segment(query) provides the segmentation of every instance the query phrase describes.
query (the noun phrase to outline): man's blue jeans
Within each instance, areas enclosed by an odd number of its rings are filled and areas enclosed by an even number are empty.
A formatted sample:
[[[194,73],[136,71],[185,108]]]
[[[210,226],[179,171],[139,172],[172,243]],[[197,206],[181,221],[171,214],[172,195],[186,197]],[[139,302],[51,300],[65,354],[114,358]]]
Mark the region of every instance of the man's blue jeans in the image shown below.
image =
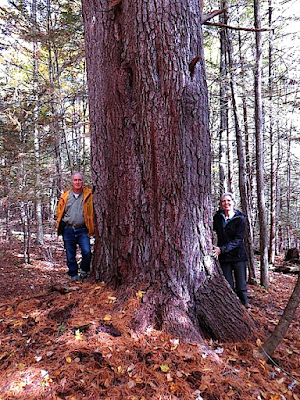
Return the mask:
[[[81,270],[87,272],[90,270],[91,255],[91,251],[90,242],[87,229],[85,228],[74,229],[73,227],[66,226],[64,230],[63,238],[66,251],[68,271],[68,275],[72,277],[78,275],[78,265],[76,259],[76,255],[77,245],[79,245],[81,251],[82,257],[81,266]]]

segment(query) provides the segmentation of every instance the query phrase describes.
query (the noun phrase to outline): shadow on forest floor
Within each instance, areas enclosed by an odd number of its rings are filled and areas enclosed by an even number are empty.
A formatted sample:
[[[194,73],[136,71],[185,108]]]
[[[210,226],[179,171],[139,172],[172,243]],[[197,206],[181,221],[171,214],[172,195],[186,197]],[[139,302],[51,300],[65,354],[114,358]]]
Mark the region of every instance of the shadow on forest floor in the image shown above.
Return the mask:
[[[118,294],[102,283],[70,283],[66,273],[65,256],[61,240],[48,236],[45,245],[32,248],[31,265],[24,265],[22,255],[22,244],[16,240],[1,243],[0,292],[0,360],[1,364],[0,387],[0,400],[5,399],[68,399],[152,400],[167,399],[173,400],[254,399],[300,399],[300,315],[299,308],[285,339],[274,354],[276,364],[267,364],[257,357],[259,345],[275,327],[293,290],[297,276],[270,272],[271,281],[269,293],[258,286],[249,286],[250,314],[258,326],[256,345],[247,343],[227,344],[210,341],[205,346],[193,343],[185,344],[167,334],[149,328],[145,334],[137,335],[129,328],[131,319],[140,301],[139,296],[133,296],[122,307],[118,306]],[[282,260],[277,258],[278,265],[282,264]]]

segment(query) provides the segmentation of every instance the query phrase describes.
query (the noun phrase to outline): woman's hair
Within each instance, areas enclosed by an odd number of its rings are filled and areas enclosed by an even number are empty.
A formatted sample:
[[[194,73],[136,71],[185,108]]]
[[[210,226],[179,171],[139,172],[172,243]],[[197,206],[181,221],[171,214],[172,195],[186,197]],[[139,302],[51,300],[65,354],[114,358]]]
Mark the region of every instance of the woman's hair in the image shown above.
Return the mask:
[[[227,196],[230,197],[234,204],[235,206],[235,200],[234,195],[230,192],[225,192],[227,193],[223,193],[220,198],[220,206],[222,209],[222,202],[225,196],[226,198]]]

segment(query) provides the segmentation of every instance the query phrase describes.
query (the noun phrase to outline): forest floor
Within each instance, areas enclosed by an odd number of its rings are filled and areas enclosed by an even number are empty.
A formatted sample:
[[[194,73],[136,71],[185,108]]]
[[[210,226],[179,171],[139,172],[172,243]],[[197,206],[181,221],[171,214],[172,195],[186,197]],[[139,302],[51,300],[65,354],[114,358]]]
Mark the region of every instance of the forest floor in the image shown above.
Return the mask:
[[[165,333],[149,329],[144,335],[136,335],[130,328],[130,320],[140,301],[141,293],[135,293],[121,308],[118,304],[118,294],[102,283],[84,282],[70,283],[66,272],[64,251],[60,239],[48,237],[46,245],[32,249],[31,264],[23,264],[21,244],[16,239],[1,243],[0,296],[0,399],[52,400],[56,399],[79,400],[83,399],[136,400],[182,399],[189,400],[261,399],[265,400],[300,399],[300,312],[299,308],[285,338],[275,353],[272,362],[266,363],[260,357],[258,350],[260,345],[273,330],[282,314],[298,276],[270,271],[271,284],[269,292],[258,286],[249,286],[250,307],[248,311],[257,325],[256,343],[240,343],[232,344],[208,341],[205,346],[194,343],[185,344]],[[284,262],[278,257],[278,265]]]

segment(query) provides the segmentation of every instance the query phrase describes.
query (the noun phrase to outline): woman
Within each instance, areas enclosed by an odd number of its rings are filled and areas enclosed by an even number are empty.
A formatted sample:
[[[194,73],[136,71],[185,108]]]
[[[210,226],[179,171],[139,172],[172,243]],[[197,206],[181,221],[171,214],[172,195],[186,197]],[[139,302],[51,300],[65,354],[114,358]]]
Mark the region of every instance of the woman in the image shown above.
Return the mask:
[[[219,258],[219,261],[225,277],[245,307],[247,307],[248,303],[246,279],[246,270],[247,256],[243,241],[244,241],[245,227],[246,223],[244,214],[234,208],[235,203],[233,195],[230,193],[225,193],[221,196],[220,203],[221,208],[214,216],[214,222],[213,227],[217,234],[217,246],[214,246],[214,256]]]

